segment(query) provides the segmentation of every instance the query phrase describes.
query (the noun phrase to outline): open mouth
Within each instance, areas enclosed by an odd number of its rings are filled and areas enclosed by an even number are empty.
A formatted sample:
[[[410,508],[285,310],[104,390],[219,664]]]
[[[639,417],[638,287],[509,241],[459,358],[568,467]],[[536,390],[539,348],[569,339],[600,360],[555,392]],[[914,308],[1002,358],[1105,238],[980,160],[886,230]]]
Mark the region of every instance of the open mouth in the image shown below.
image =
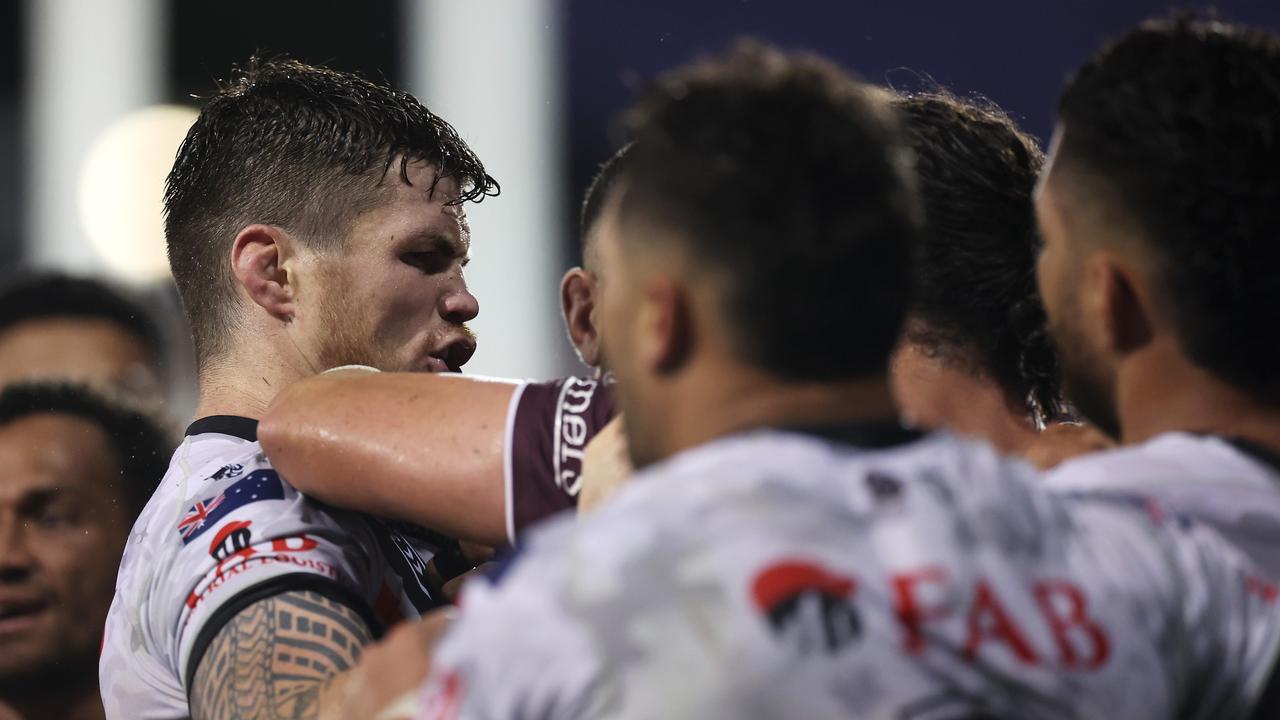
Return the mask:
[[[0,600],[0,635],[25,629],[36,622],[48,607],[48,603],[43,600],[32,598],[6,598]]]
[[[468,338],[462,338],[448,343],[438,350],[430,352],[427,361],[428,370],[434,373],[438,372],[442,373],[447,372],[460,373],[462,366],[471,359],[476,349],[476,345],[474,341]]]

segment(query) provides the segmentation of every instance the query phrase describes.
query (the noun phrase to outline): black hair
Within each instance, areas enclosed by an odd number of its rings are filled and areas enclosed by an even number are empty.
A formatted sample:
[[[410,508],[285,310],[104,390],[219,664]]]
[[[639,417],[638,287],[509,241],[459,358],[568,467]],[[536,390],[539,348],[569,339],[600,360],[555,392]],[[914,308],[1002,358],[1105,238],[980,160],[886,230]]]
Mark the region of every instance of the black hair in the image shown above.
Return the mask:
[[[663,75],[632,109],[627,118],[635,139],[620,180],[620,222],[659,225],[712,275],[722,277],[721,305],[740,359],[780,377],[803,381],[848,379],[884,373],[900,332],[910,290],[910,263],[919,224],[918,200],[912,186],[910,152],[882,93],[854,79],[832,63],[808,54],[789,54],[754,43],[741,43],[725,55]]]
[[[42,272],[17,275],[0,288],[0,330],[31,320],[57,318],[85,318],[111,321],[135,339],[148,353],[156,365],[161,365],[165,354],[162,335],[156,322],[143,306],[126,295],[100,280],[51,272]]]
[[[1089,193],[1089,201],[1136,226],[1138,243],[1152,255],[1160,291],[1173,308],[1179,344],[1191,361],[1229,383],[1274,402],[1280,400],[1280,379],[1275,360],[1280,348],[1275,330],[1280,324],[1280,124],[1280,41],[1264,31],[1181,18],[1148,22],[1096,54],[1072,77],[1060,100],[1061,139],[1052,174],[1073,174],[1074,190]]]
[[[453,128],[408,94],[347,73],[284,59],[261,62],[255,57],[207,101],[180,148],[165,189],[166,232],[171,268],[192,326],[198,361],[207,358],[225,345],[237,297],[227,255],[238,229],[256,221],[281,226],[318,247],[331,247],[343,242],[354,216],[383,198],[383,180],[399,158],[398,180],[408,184],[408,162],[421,159],[434,165],[434,183],[445,177],[454,178],[461,194],[450,202],[478,201],[499,192],[499,186]]]
[[[149,413],[123,400],[77,384],[54,382],[20,382],[5,386],[0,392],[0,426],[32,416],[47,414],[66,415],[90,421],[102,430],[115,454],[120,468],[121,482],[117,489],[125,503],[131,523],[139,515],[166,472],[173,447],[172,439],[162,424]]]
[[[586,255],[589,232],[599,218],[609,192],[615,184],[625,164],[630,145],[629,144],[622,147],[602,164],[587,189],[581,208],[579,229],[583,244],[584,255]]]
[[[1036,284],[1035,267],[1041,244],[1034,215],[1033,192],[1044,158],[1036,140],[1021,131],[1003,111],[989,101],[961,99],[943,91],[899,96],[894,102],[916,155],[916,167],[925,218],[909,316],[918,322],[909,323],[904,338],[945,359],[965,364],[996,381],[1013,401],[1028,405],[1028,411],[1044,421],[1058,414],[1061,406],[1057,357],[1046,329],[1046,317]]]

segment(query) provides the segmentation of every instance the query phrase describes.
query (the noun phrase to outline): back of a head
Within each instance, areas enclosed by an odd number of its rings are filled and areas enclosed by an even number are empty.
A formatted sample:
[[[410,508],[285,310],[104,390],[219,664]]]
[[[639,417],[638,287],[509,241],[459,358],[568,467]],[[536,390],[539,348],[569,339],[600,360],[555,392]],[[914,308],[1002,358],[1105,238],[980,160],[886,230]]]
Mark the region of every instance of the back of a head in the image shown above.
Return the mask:
[[[198,358],[204,360],[223,348],[234,326],[237,296],[228,255],[238,230],[254,222],[276,225],[321,248],[341,245],[353,219],[361,211],[377,205],[386,187],[384,176],[408,183],[407,162],[421,160],[434,166],[436,180],[448,176],[458,183],[460,203],[497,193],[497,185],[453,128],[408,94],[350,74],[287,60],[260,62],[254,59],[207,101],[181,147],[167,182],[165,198],[167,240],[171,267],[192,327]]]
[[[900,96],[894,100],[915,153],[917,174],[925,219],[916,269],[906,340],[921,346],[929,353],[993,379],[1015,403],[1026,403],[1052,417],[1059,409],[1057,357],[1046,331],[1046,317],[1036,285],[1035,270],[1040,244],[1034,215],[1033,192],[1044,157],[1035,140],[1021,131],[1005,113],[989,102],[965,100],[942,92]]]
[[[920,214],[911,179],[910,154],[882,94],[855,80],[832,63],[810,55],[787,53],[745,42],[722,57],[664,75],[635,105],[628,117],[634,138],[621,179],[620,223],[664,228],[708,274],[722,277],[720,309],[740,360],[787,380],[814,382],[883,374],[906,312],[911,257]]]
[[[97,319],[109,321],[134,338],[158,366],[162,363],[164,355],[162,335],[155,320],[139,303],[102,281],[91,278],[66,275],[55,271],[17,275],[0,289],[0,332],[23,322],[42,319]]]
[[[1280,173],[1280,134],[1275,130],[1280,113],[1280,40],[1262,31],[1180,19],[1146,23],[1090,60],[1070,82],[1059,104],[1062,134],[1050,182],[1070,175],[1072,194],[1137,228],[1138,242],[1154,259],[1157,290],[1171,307],[1181,350],[1192,362],[1233,385],[1271,401],[1280,401],[1280,375],[1274,369],[1280,344],[1273,329],[1280,326]]]

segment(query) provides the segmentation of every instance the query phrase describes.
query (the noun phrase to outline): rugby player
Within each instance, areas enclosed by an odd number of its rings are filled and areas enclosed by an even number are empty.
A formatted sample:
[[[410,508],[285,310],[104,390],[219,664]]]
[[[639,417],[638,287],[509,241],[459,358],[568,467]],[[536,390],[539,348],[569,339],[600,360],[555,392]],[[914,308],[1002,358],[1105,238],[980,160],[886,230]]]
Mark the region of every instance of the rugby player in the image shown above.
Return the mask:
[[[155,420],[133,408],[75,385],[45,382],[17,382],[0,391],[0,537],[0,718],[7,720],[100,720],[104,715],[98,684],[97,663],[104,623],[112,596],[116,569],[131,526],[164,471],[171,445],[170,437]]]
[[[879,95],[824,61],[750,46],[663,77],[628,114],[636,142],[600,220],[599,255],[606,280],[598,300],[602,347],[610,359],[632,458],[642,472],[615,500],[581,521],[557,520],[532,534],[520,557],[492,584],[474,581],[465,589],[462,616],[438,646],[420,714],[429,718],[794,717],[1240,718],[1250,712],[1273,663],[1280,636],[1273,587],[1247,572],[1248,563],[1210,530],[1161,513],[1137,499],[1057,498],[1041,490],[1028,465],[1001,459],[989,446],[945,434],[923,437],[899,427],[886,370],[906,309],[916,214],[907,149]]]
[[[352,363],[403,371],[456,371],[475,350],[466,324],[479,311],[463,277],[470,241],[463,204],[497,192],[497,185],[452,128],[409,95],[341,72],[280,60],[251,64],[206,103],[179,151],[165,189],[166,235],[171,266],[193,333],[201,389],[197,414],[157,490],[134,527],[120,570],[100,667],[102,696],[109,718],[315,717],[326,698],[341,691],[341,675],[383,625],[437,606],[441,597],[426,569],[437,550],[452,543],[427,532],[328,509],[301,496],[269,464],[255,438],[256,419],[281,388],[331,367]]]
[[[890,369],[896,397],[909,422],[926,428],[941,427],[985,438],[1004,451],[1030,454],[1045,464],[1101,446],[1091,435],[1063,438],[1061,425],[1042,435],[1038,430],[1061,414],[1056,359],[1044,329],[1044,313],[1035,288],[1036,231],[1031,197],[1043,156],[1034,142],[996,107],[936,93],[893,97],[917,156],[926,221],[909,320]],[[348,372],[309,379],[280,394],[259,429],[271,458],[307,492],[337,505],[410,520],[488,545],[514,541],[535,522],[577,503],[583,484],[583,450],[614,411],[609,389],[595,377],[525,385],[458,377],[372,376]],[[570,269],[561,285],[562,308],[571,341],[589,367],[605,365],[598,339],[596,296],[606,279],[600,270],[595,240],[603,196],[625,164],[625,150],[606,163],[584,199],[581,227],[585,268]],[[350,483],[356,473],[367,481]]]
[[[20,274],[0,289],[0,385],[19,380],[55,379],[89,383],[129,393],[147,401],[158,401],[164,398],[164,343],[159,328],[142,305],[98,280],[54,273]]]
[[[1049,477],[1053,487],[1139,490],[1212,524],[1273,574],[1280,574],[1280,376],[1275,367],[1280,308],[1280,138],[1273,130],[1280,113],[1280,39],[1263,31],[1184,20],[1147,23],[1100,52],[1078,71],[1062,95],[1049,167],[1036,201],[1045,243],[1038,276],[1070,392],[1081,413],[1129,447],[1068,462]]]

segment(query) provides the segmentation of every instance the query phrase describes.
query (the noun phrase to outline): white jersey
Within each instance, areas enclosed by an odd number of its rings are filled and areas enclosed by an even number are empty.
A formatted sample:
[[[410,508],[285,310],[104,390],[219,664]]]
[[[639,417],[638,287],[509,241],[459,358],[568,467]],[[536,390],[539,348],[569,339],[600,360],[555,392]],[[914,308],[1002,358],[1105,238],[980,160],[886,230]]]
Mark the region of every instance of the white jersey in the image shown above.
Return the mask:
[[[100,664],[100,686],[108,720],[162,720],[188,717],[189,684],[205,648],[228,620],[253,602],[289,590],[309,590],[323,593],[363,614],[372,631],[434,605],[422,573],[436,539],[401,526],[322,506],[298,494],[269,464],[256,440],[256,421],[220,415],[194,422],[172,460],[170,468],[133,528],[120,568],[115,595],[107,620]]]
[[[799,433],[760,431],[710,443],[640,474],[613,502],[577,524],[562,519],[533,532],[522,556],[493,582],[473,582],[463,593],[461,618],[439,647],[417,708],[420,718],[507,720],[542,718],[879,718],[898,720],[1118,718],[1245,718],[1271,672],[1280,635],[1275,586],[1249,573],[1247,561],[1206,527],[1162,512],[1140,499],[1058,497],[1041,490],[1030,466],[1000,458],[986,446],[941,435],[889,445],[889,431],[863,429],[840,441]]]
[[[1157,499],[1165,506],[1213,526],[1271,576],[1280,578],[1280,455],[1246,441],[1183,433],[1165,433],[1141,444],[1092,454],[1065,462],[1046,476],[1047,486],[1057,490],[1109,491],[1138,492]]]

